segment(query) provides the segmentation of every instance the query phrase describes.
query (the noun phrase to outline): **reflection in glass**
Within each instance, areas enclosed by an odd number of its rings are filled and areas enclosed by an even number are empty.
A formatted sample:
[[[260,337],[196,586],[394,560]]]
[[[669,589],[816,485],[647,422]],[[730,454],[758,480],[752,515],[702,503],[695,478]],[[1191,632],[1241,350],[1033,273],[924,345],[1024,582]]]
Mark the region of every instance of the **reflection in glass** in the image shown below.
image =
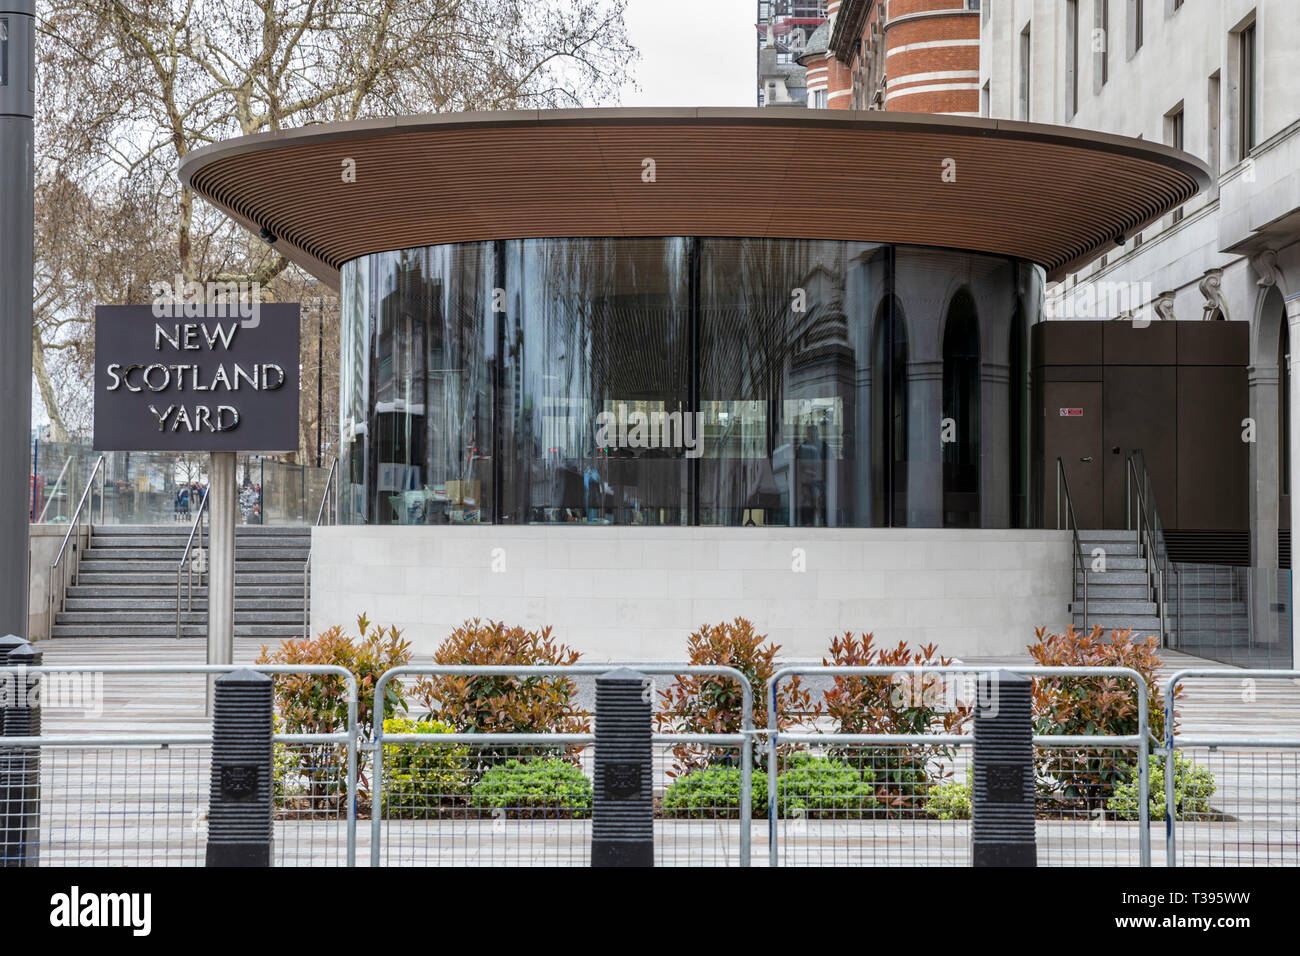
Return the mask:
[[[501,398],[504,420],[502,456],[513,467],[503,470],[502,522],[681,525],[688,520],[689,456],[697,440],[696,421],[687,414],[690,359],[686,239],[571,240],[546,239],[522,241],[507,262],[507,308],[504,318],[508,354]]]
[[[973,302],[968,292],[963,289],[954,296],[948,310],[943,347],[943,398],[944,420],[942,432],[943,482],[943,518],[945,527],[980,527],[980,364],[978,323]]]
[[[834,241],[670,237],[654,238],[505,240],[378,253],[344,265],[340,411],[342,520],[375,523],[547,523],[820,527],[1003,527],[1030,522],[1028,328],[1037,320],[1040,285],[1036,267],[1001,258],[936,249]]]

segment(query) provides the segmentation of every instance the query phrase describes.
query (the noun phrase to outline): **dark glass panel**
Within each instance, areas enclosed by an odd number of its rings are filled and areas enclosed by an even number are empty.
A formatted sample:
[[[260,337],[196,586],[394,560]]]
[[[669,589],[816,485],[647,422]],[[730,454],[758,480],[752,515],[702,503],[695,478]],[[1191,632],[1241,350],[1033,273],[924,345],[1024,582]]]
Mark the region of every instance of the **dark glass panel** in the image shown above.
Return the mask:
[[[545,239],[506,244],[507,308],[505,312],[507,360],[501,404],[506,420],[503,430],[503,520],[524,523],[584,522],[588,523],[674,525],[688,523],[690,456],[699,442],[694,420],[688,413],[690,356],[687,240],[678,239],[569,240]]]
[[[943,468],[944,527],[980,527],[980,355],[978,321],[971,295],[963,289],[955,295],[949,307],[943,343],[943,403],[944,421],[941,427]]]

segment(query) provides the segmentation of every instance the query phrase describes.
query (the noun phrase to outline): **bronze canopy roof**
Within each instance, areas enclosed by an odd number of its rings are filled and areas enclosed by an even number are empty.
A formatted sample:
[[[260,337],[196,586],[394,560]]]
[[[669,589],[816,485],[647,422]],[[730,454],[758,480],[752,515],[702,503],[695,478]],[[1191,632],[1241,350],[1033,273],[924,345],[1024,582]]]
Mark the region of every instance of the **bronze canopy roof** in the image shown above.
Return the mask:
[[[342,264],[364,254],[410,247],[489,239],[684,235],[856,240],[943,247],[1022,258],[1042,265],[1053,280],[1101,255],[1125,237],[1185,202],[1210,181],[1205,165],[1186,153],[1146,141],[1062,127],[988,119],[869,111],[701,108],[557,110],[423,115],[313,126],[234,139],[195,150],[181,164],[179,177],[199,194],[251,230],[267,229],[277,237],[276,248],[336,289]],[[655,182],[642,179],[646,159],[654,160]],[[355,183],[342,176],[347,160],[355,161]]]

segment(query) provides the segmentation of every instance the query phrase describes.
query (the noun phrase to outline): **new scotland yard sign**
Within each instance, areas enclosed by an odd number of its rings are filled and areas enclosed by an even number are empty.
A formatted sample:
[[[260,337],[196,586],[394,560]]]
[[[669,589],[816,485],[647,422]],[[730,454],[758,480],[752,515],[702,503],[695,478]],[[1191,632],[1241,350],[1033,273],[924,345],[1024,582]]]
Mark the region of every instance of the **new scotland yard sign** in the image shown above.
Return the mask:
[[[252,315],[225,304],[161,306],[100,306],[96,308],[94,443],[95,450],[287,452],[298,448],[299,406],[299,304],[258,304]]]

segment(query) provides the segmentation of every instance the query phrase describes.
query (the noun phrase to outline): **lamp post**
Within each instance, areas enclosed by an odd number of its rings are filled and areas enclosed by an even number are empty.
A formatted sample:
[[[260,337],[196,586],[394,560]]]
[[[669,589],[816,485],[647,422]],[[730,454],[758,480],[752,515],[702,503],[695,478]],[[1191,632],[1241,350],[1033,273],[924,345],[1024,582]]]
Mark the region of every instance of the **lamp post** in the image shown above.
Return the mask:
[[[31,426],[33,235],[34,91],[34,0],[0,0],[0,634],[28,634],[28,587]]]

